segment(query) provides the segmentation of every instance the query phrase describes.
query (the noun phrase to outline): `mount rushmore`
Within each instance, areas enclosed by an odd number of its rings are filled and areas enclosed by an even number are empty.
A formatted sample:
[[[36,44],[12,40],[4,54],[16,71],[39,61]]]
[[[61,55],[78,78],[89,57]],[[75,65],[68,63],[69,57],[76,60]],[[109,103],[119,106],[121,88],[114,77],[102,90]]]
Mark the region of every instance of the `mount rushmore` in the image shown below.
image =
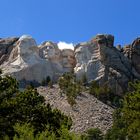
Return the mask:
[[[106,83],[110,86],[112,90],[118,94],[124,93],[129,81],[132,81],[136,79],[140,80],[140,38],[136,38],[132,43],[123,47],[119,45],[114,47],[114,36],[110,35],[98,34],[93,38],[89,41],[77,44],[74,46],[74,50],[68,49],[59,50],[58,44],[50,41],[46,41],[39,45],[37,45],[36,41],[30,36],[25,35],[20,37],[15,37],[0,39],[0,67],[3,71],[3,75],[12,75],[18,80],[21,85],[26,82],[30,82],[33,81],[39,83],[46,77],[49,76],[53,81],[57,81],[57,80],[63,73],[68,72],[74,72],[77,78],[80,79],[84,76],[86,76],[88,82],[94,80],[98,81],[101,85]]]

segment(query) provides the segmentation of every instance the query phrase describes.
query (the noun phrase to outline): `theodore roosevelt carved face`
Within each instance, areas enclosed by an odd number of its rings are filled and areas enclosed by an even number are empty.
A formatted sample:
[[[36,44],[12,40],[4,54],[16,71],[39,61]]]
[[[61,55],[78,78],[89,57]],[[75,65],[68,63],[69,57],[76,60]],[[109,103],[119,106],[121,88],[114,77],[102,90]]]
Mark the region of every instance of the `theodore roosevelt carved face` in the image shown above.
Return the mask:
[[[88,51],[88,47],[84,46],[80,46],[76,48],[75,52],[75,56],[77,64],[80,64],[87,63],[87,61],[91,58],[91,54],[89,50]]]

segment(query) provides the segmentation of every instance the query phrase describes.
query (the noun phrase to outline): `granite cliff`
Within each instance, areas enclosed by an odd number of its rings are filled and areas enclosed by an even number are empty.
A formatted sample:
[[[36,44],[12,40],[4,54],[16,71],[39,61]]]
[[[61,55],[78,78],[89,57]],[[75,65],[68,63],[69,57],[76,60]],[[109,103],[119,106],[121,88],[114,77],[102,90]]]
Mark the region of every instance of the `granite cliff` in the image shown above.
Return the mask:
[[[85,74],[89,82],[90,81],[94,80],[98,81],[100,85],[106,84],[107,82],[110,87],[116,94],[120,94],[124,91],[126,90],[128,82],[133,80],[136,79],[140,79],[140,71],[139,63],[140,57],[139,53],[140,49],[140,39],[138,38],[131,44],[126,47],[122,48],[114,46],[114,37],[111,35],[98,35],[91,40],[87,42],[76,45],[75,50],[76,66],[74,70],[78,78],[82,77]]]
[[[128,82],[136,79],[140,79],[140,38],[136,38],[132,43],[124,47],[114,46],[114,36],[110,35],[99,34],[89,41],[75,45],[74,50],[66,49],[60,50],[57,43],[54,43],[50,41],[46,41],[38,46],[34,39],[30,36],[25,36],[14,38],[10,38],[0,39],[0,67],[3,71],[4,75],[9,74],[15,77],[20,81],[21,85],[29,82],[40,83],[45,77],[50,76],[52,80],[56,81],[63,73],[68,72],[74,71],[74,72],[79,80],[84,76],[88,77],[87,78],[88,82],[94,80],[98,81],[100,85],[107,83],[116,94],[121,94],[127,87]]]

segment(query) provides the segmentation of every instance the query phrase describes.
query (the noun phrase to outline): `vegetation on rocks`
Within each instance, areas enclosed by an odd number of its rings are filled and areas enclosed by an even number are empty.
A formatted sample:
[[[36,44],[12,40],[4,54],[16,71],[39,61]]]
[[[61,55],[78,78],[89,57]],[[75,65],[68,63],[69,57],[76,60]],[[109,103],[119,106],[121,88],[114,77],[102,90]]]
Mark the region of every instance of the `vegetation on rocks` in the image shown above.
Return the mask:
[[[100,100],[107,104],[111,104],[109,105],[116,107],[120,107],[122,103],[122,98],[114,94],[112,90],[108,87],[108,83],[106,83],[101,86],[95,81],[92,81],[90,84],[89,89],[89,93],[93,95]]]
[[[127,93],[125,97],[124,96],[123,106],[121,108],[117,109],[114,115],[114,121],[112,129],[109,130],[106,136],[106,139],[109,140],[127,140],[125,139],[132,140],[136,140],[140,139],[140,82],[134,82],[136,83],[131,84],[133,83],[130,84],[131,88],[130,86],[131,91]]]
[[[66,94],[68,103],[72,106],[77,103],[76,102],[76,100],[75,102],[76,97],[80,94],[82,90],[82,86],[80,82],[77,82],[75,76],[73,74],[69,73],[65,73],[64,75],[63,73],[63,76],[59,78],[58,83],[61,90],[62,94]]]
[[[101,131],[99,130],[101,129],[95,128],[94,129],[92,128],[88,130],[87,131],[85,134],[81,135],[81,139],[84,140],[103,140],[103,135]]]
[[[18,82],[13,78],[9,76],[4,76],[4,77],[0,75],[0,139],[5,140],[24,140],[28,139],[33,140],[45,140],[43,139],[52,140],[127,140],[125,139],[132,140],[136,140],[140,139],[140,82],[136,81],[135,83],[130,83],[129,91],[124,97],[121,106],[115,111],[114,116],[114,120],[112,128],[108,130],[107,134],[103,134],[98,128],[90,129],[86,132],[82,134],[76,134],[68,130],[71,128],[72,122],[71,118],[61,113],[59,110],[51,108],[50,104],[45,105],[45,100],[43,96],[39,95],[36,89],[30,87],[21,92],[18,87]],[[71,74],[64,74],[59,80],[59,85],[62,91],[62,94],[66,94],[68,102],[72,105],[76,103],[75,100],[80,93],[83,89],[82,84],[76,81],[75,77]],[[93,82],[89,90],[90,94],[92,94],[101,100],[110,99],[110,95],[111,93],[107,86],[100,87],[97,83]],[[0,70],[0,74],[2,73]]]
[[[42,86],[46,86],[52,83],[50,76],[48,76],[42,80],[41,84]]]
[[[104,137],[104,139],[109,140],[116,140],[116,139],[120,140],[124,140],[126,139],[131,140],[135,140],[140,139],[140,82],[130,83],[129,90],[128,88],[129,92],[125,94],[123,98],[121,97],[116,96],[110,89],[107,84],[102,85],[104,86],[98,86],[100,85],[96,83],[98,82],[93,81],[90,86],[89,89],[89,93],[92,94],[100,100],[106,103],[110,102],[111,104],[112,105],[118,108],[115,112],[114,115],[114,121],[113,126]],[[66,91],[66,95],[67,93],[67,87],[71,86],[70,81],[71,83],[71,78],[73,83],[74,80],[70,77],[64,77],[63,80],[63,82],[58,85],[62,86],[63,91]],[[97,135],[97,131],[95,131],[96,133]],[[67,80],[68,82],[68,83],[66,82]],[[83,88],[81,87],[80,87],[81,89]],[[102,136],[101,140],[103,138]],[[91,132],[93,131],[88,131]]]
[[[17,133],[17,137],[19,135],[17,131],[13,127],[18,123],[19,125],[27,123],[29,123],[32,128],[34,129],[33,134],[36,135],[44,131],[49,131],[50,134],[55,133],[53,134],[59,137],[59,132],[62,126],[66,129],[70,129],[72,123],[71,119],[60,112],[59,110],[55,109],[53,110],[49,104],[45,105],[45,100],[43,96],[39,95],[36,89],[29,88],[22,92],[18,90],[18,85],[17,81],[13,78],[9,76],[5,76],[5,77],[0,76],[0,138],[4,138],[7,134],[8,137],[13,138]]]
[[[69,130],[64,127],[61,128],[61,130],[60,128],[58,132],[59,136],[57,135],[53,132],[53,133],[47,130],[47,128],[44,132],[43,130],[42,132],[35,135],[34,134],[34,129],[30,124],[24,123],[26,124],[21,125],[23,124],[19,125],[21,124],[17,124],[14,126],[14,130],[17,132],[13,138],[13,140],[81,140],[80,135],[77,135],[68,131]],[[5,135],[4,140],[10,140],[10,139],[7,135],[6,137]]]

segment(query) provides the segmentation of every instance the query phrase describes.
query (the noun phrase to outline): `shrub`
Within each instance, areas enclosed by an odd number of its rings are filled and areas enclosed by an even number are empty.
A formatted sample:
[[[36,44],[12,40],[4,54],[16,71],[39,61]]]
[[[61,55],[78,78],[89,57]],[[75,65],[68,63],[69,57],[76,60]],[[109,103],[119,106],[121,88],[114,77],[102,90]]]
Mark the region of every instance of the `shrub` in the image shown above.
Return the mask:
[[[93,95],[100,100],[103,101],[103,102],[115,107],[120,107],[122,104],[122,97],[115,95],[112,91],[108,86],[108,83],[103,84],[105,85],[100,86],[96,81],[92,81],[89,88],[89,93]]]
[[[111,93],[110,87],[109,89],[107,83],[101,86],[99,86],[99,85],[96,81],[92,81],[92,82],[89,89],[89,93],[93,95],[99,99],[105,101],[108,99],[109,99],[109,97]]]
[[[73,106],[76,102],[75,100],[77,96],[78,95],[79,95],[82,90],[82,87],[80,83],[76,82],[76,79],[73,74],[69,73],[64,74],[62,77],[59,78],[58,83],[60,88],[63,94],[64,93],[67,97],[67,101],[68,99],[69,104]]]
[[[131,85],[131,91],[126,94],[124,98],[123,104],[121,108],[117,109],[114,115],[114,120],[112,129],[109,130],[106,136],[106,139],[109,140],[117,140],[115,139],[122,140],[126,140],[124,139],[132,140],[136,140],[140,139],[140,82],[137,82],[129,85]]]
[[[18,90],[18,85],[17,81],[13,78],[9,76],[3,77],[0,76],[0,137],[2,138],[6,136],[6,135],[12,138],[15,134],[14,126],[16,123],[23,124],[27,122],[28,123],[34,128],[34,135],[36,135],[41,132],[46,130],[50,132],[51,133],[55,133],[58,137],[59,133],[59,129],[63,126],[67,129],[71,129],[70,128],[72,124],[71,118],[68,117],[63,114],[58,110],[57,109],[53,110],[49,104],[47,105],[45,104],[45,100],[43,96],[39,95],[39,94],[36,89],[29,88],[22,92]]]
[[[81,135],[81,139],[84,140],[103,140],[103,135],[100,129],[96,128],[92,128],[88,130],[87,131],[84,135]]]
[[[87,83],[87,79],[86,74],[83,74],[81,79],[81,83],[84,85],[88,84]]]
[[[67,128],[63,127],[60,128],[58,132],[59,134],[59,136],[52,132],[50,132],[47,130],[44,131],[36,135],[34,135],[34,129],[31,125],[27,123],[23,124],[22,125],[17,123],[14,127],[14,129],[16,132],[15,136],[14,136],[13,140],[80,140],[80,136],[70,132],[69,131]],[[9,137],[5,137],[5,139],[3,140],[10,140],[10,138]]]
[[[50,76],[48,76],[42,80],[41,84],[42,86],[46,86],[50,84],[49,83],[53,84],[52,83]]]

